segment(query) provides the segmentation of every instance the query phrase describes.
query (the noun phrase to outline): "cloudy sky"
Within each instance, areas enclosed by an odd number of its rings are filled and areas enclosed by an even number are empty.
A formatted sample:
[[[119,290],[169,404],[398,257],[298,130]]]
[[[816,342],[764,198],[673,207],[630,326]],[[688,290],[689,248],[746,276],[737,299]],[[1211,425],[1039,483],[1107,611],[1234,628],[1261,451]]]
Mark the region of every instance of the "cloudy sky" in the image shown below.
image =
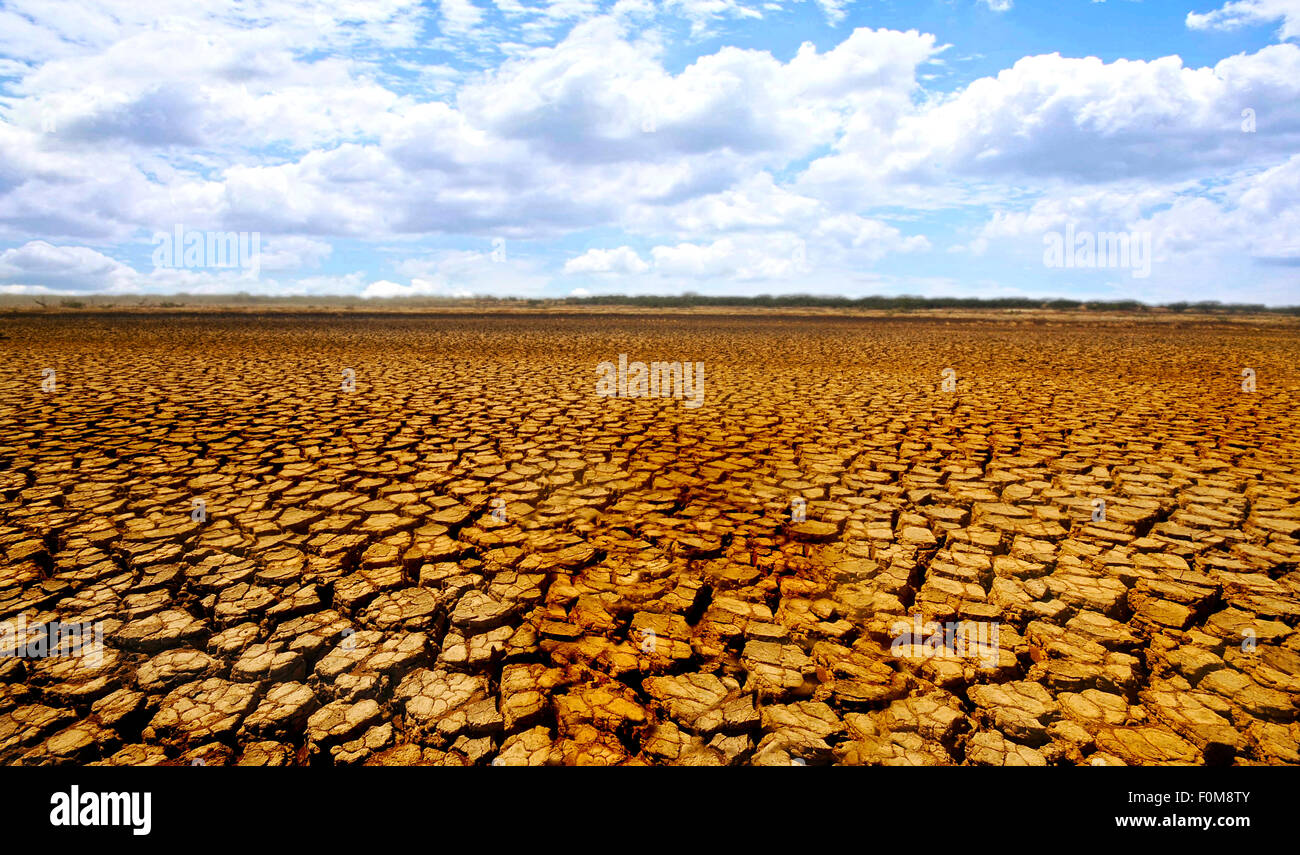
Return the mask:
[[[1300,304],[1300,0],[615,0],[439,0],[250,0],[238,4],[198,0],[3,0],[0,4],[0,293],[238,292],[296,294],[557,296],[604,293],[1021,295]],[[1151,239],[1150,269],[1048,267],[1047,235],[1124,231]],[[211,255],[164,251],[181,235],[240,231],[260,252],[246,267],[214,268]]]

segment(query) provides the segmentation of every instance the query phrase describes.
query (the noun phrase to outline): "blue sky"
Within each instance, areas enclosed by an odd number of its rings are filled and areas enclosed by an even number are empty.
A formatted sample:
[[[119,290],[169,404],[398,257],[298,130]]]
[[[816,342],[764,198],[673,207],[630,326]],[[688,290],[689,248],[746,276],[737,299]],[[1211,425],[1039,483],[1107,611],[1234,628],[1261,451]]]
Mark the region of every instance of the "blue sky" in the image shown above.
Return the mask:
[[[1016,295],[1300,304],[1300,0],[1185,2],[1062,0],[615,0],[445,0],[429,3],[383,0],[350,6],[306,0],[257,0],[236,5],[195,0],[22,0],[0,3],[0,293],[215,293],[554,297],[603,293]],[[212,249],[233,232],[257,252],[221,258]],[[1065,235],[1078,239],[1067,265],[1050,261],[1046,248]],[[168,252],[178,231],[194,252]]]

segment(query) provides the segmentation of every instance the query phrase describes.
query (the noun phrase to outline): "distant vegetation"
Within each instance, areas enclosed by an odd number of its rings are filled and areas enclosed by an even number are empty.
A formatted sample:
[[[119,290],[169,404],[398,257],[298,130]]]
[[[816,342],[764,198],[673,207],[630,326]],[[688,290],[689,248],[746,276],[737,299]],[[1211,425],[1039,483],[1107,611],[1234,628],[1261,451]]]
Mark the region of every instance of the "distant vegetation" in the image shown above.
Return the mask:
[[[1018,309],[1043,309],[1063,311],[1136,312],[1156,311],[1239,314],[1270,313],[1300,315],[1300,306],[1270,307],[1260,304],[1225,304],[1218,301],[1186,302],[1152,305],[1133,300],[1119,301],[1081,301],[1077,300],[1006,297],[1002,298],[972,298],[907,296],[825,297],[798,295],[743,297],[709,296],[688,293],[678,296],[610,296],[572,297],[559,301],[566,304],[619,305],[654,307],[680,307],[703,306],[733,307],[738,306],[831,308],[848,308],[901,311],[945,309],[1001,310]]]
[[[186,308],[198,310],[222,307],[278,307],[308,309],[367,309],[371,310],[482,306],[486,308],[556,308],[566,306],[608,306],[642,308],[731,308],[744,307],[825,309],[850,309],[895,312],[960,309],[997,311],[1038,310],[1093,312],[1204,314],[1227,315],[1264,314],[1300,316],[1300,306],[1271,307],[1259,304],[1222,303],[1218,301],[1182,302],[1154,305],[1132,300],[1102,301],[1013,297],[977,298],[902,296],[868,296],[859,298],[809,295],[709,296],[689,292],[679,295],[605,295],[541,299],[482,297],[465,298],[411,297],[364,299],[354,296],[287,296],[239,294],[179,294],[150,296],[136,295],[123,305],[121,295],[86,295],[81,299],[61,299],[59,306],[66,309],[105,309],[125,305],[141,308]],[[47,299],[0,294],[0,306],[11,309],[49,306]]]

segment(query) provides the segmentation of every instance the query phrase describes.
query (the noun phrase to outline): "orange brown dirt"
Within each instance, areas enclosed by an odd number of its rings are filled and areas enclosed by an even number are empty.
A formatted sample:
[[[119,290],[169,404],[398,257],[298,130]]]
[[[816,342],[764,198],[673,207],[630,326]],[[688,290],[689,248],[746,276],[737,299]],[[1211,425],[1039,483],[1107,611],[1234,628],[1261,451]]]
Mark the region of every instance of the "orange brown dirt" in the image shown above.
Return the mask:
[[[0,622],[27,627],[0,659],[0,761],[9,764],[984,764],[1300,764],[1300,380],[1296,326],[1278,322],[1141,323],[1120,318],[838,317],[767,313],[241,314],[211,313],[10,314],[0,344]],[[596,396],[597,363],[627,359],[703,363],[704,402]],[[56,621],[102,628],[100,656],[26,655],[39,628]],[[950,628],[997,627],[996,643],[974,655],[947,632],[898,642],[913,619]],[[1256,391],[1243,391],[1244,368],[1255,371]],[[54,368],[54,391],[41,389],[44,368]]]

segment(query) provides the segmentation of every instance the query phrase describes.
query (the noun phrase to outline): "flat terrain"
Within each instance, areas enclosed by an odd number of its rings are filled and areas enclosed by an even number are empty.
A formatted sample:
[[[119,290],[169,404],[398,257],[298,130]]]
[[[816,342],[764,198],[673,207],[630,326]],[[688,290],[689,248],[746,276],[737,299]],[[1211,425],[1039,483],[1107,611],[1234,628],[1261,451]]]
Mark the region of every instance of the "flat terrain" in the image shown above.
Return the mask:
[[[0,763],[219,764],[1300,764],[1300,333],[1284,321],[1180,323],[1048,316],[859,317],[687,313],[374,314],[98,312],[9,314],[0,324],[0,622],[51,623],[101,623],[102,655],[0,658]],[[703,363],[704,402],[596,396],[597,365],[627,360]],[[974,649],[958,639],[993,626],[997,644]],[[912,619],[948,630],[902,638]],[[54,368],[55,390],[41,390],[44,368]]]

